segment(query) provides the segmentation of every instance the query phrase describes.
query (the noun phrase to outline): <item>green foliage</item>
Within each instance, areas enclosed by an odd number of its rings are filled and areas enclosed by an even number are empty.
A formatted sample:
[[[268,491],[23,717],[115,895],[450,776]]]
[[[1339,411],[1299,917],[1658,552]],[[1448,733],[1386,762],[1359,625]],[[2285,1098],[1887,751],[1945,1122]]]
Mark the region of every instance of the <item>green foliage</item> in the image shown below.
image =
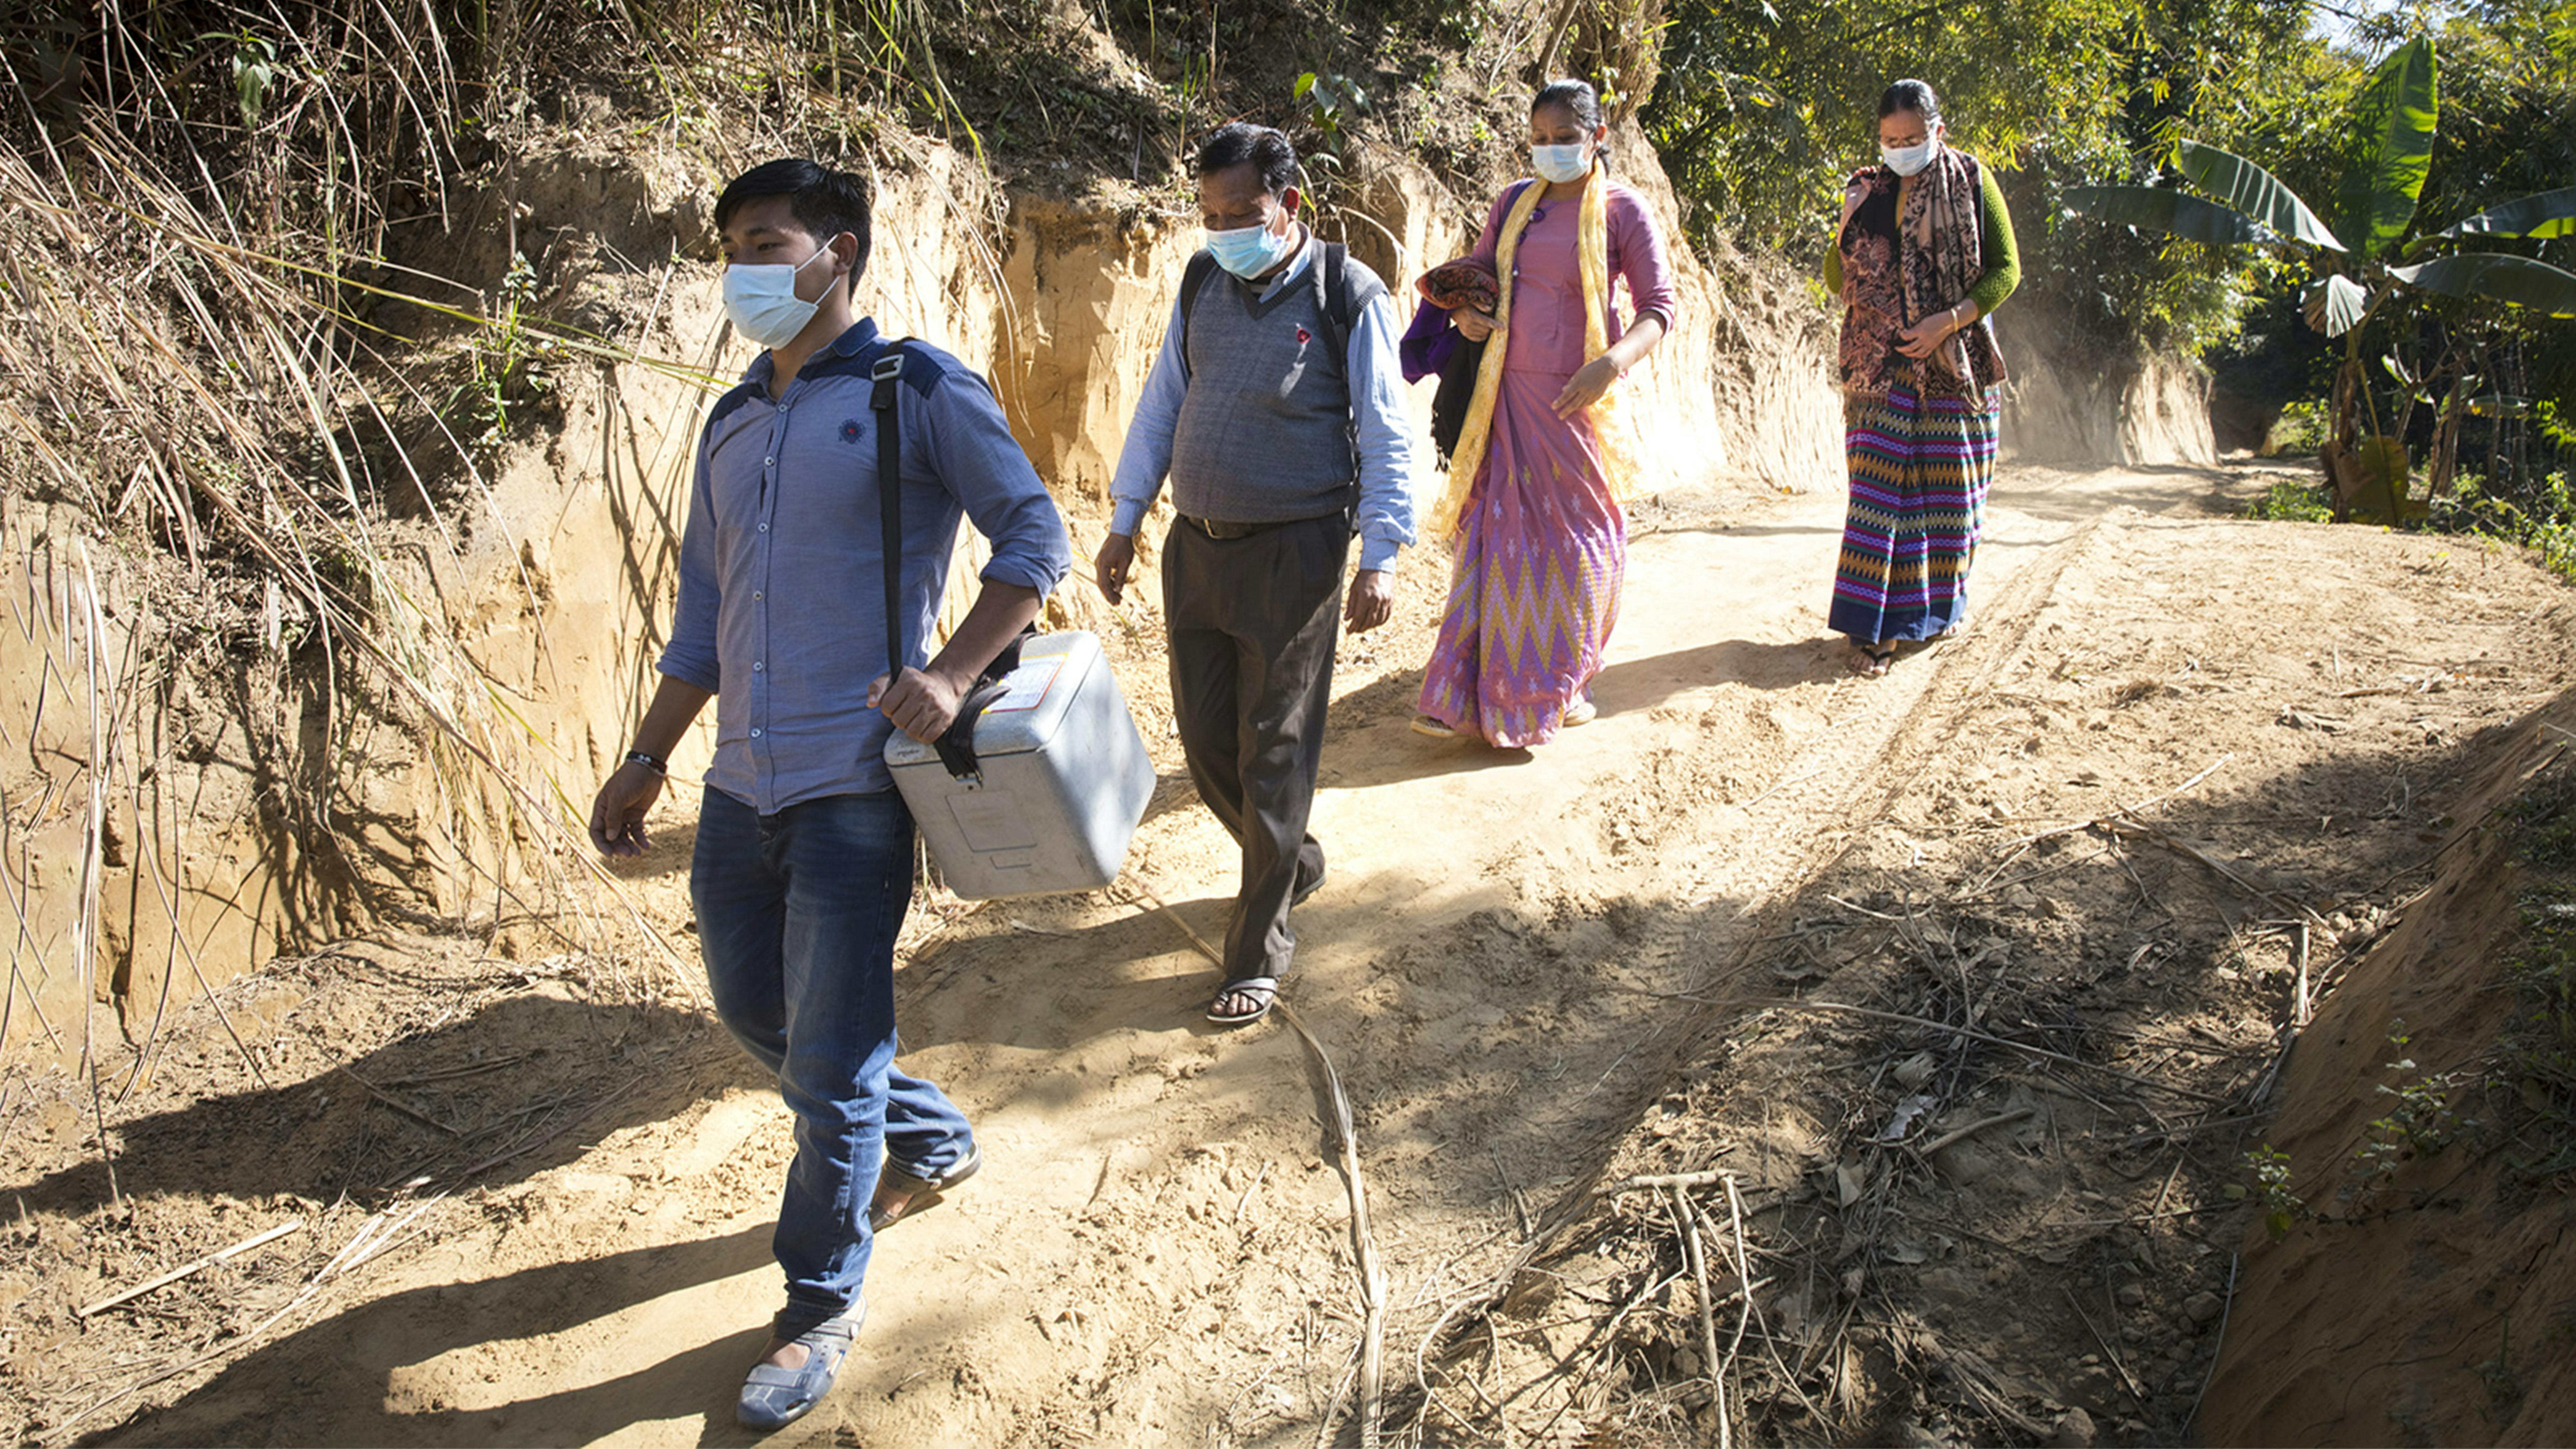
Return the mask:
[[[2126,178],[2133,154],[2166,153],[2184,132],[2225,142],[2316,103],[2316,87],[2287,77],[2306,50],[2306,8],[2292,0],[2161,0],[2135,7],[2101,7],[2074,0],[2014,0],[1974,7],[1886,7],[1849,0],[1706,0],[1671,7],[1660,85],[1642,118],[1684,200],[1689,229],[1815,265],[1830,239],[1844,176],[1875,159],[1876,99],[1887,84],[1906,75],[1930,79],[1941,92],[1952,140],[2002,173],[2022,249],[2023,287],[2012,307],[2049,318],[2053,331],[2096,348],[2105,361],[2143,344],[2196,352],[2227,337],[2255,287],[2254,262],[2203,245],[2173,244],[2095,222],[2060,223],[2063,188]]]
[[[2332,510],[2323,489],[2313,485],[2305,485],[2285,479],[2274,482],[2264,495],[2255,499],[2248,507],[2246,517],[2256,520],[2327,522],[2332,521]]]
[[[2432,36],[2418,35],[2383,59],[2349,119],[2351,140],[2336,193],[2337,228],[2352,252],[2365,256],[2386,252],[2409,230],[2426,180],[2439,119],[2437,70]]]
[[[2309,1216],[2307,1205],[2291,1188],[2291,1160],[2287,1154],[2266,1143],[2244,1153],[2239,1162],[2248,1179],[2244,1183],[2228,1184],[2224,1194],[2232,1200],[2255,1202],[2260,1210],[2267,1235],[2275,1243],[2285,1240],[2297,1222]]]
[[[1337,156],[1346,142],[1345,122],[1369,110],[1369,95],[1364,87],[1345,74],[1308,71],[1297,76],[1292,88],[1293,98],[1305,104],[1311,125],[1324,139],[1327,148]]]
[[[2476,477],[2464,478],[2453,496],[2434,498],[2430,506],[2426,525],[2439,531],[2481,536],[2532,550],[2537,563],[2570,582],[2576,582],[2576,497],[2564,472],[2552,472],[2519,497],[2490,492]]]
[[[2330,422],[2325,404],[2313,399],[2302,399],[2285,405],[2271,429],[2264,452],[2271,457],[2314,456],[2327,438]]]
[[[2369,1125],[2376,1137],[2355,1153],[2371,1178],[2385,1177],[2401,1162],[2437,1155],[2477,1124],[2460,1119],[2449,1103],[2461,1077],[2458,1073],[2406,1076],[2419,1070],[2411,1056],[2385,1063],[2385,1070],[2400,1074],[2398,1085],[2378,1084],[2373,1090],[2390,1101],[2388,1113]],[[2401,1051],[2412,1044],[2401,1020],[2391,1022],[2388,1043]]]
[[[2576,775],[2562,770],[2530,790],[2504,812],[2516,858],[2540,883],[2522,899],[2519,943],[2504,972],[2517,997],[2515,1012],[2501,1039],[2497,1068],[2501,1102],[2508,1116],[2508,1161],[2518,1177],[2530,1183],[2554,1183],[2563,1191],[2576,1182],[2576,898],[2576,798]]]
[[[2338,164],[2336,234],[2326,231],[2296,194],[2255,163],[2203,142],[2184,141],[2176,147],[2175,163],[2188,181],[2222,198],[2212,203],[2171,188],[2091,188],[2070,193],[2070,205],[2106,221],[2151,226],[2188,239],[2214,243],[2245,235],[2305,260],[2311,275],[2299,294],[2309,326],[2345,342],[2333,394],[2330,436],[2321,452],[2336,487],[2337,511],[2391,523],[2407,516],[2406,426],[2417,402],[2434,400],[2433,384],[2449,380],[2453,397],[2434,439],[2433,491],[2438,493],[2453,471],[2460,434],[2456,415],[2473,360],[2456,344],[2445,346],[2429,366],[2408,367],[2384,341],[2365,349],[2365,326],[2381,308],[2422,292],[2454,298],[2484,309],[2500,305],[2545,317],[2576,316],[2576,275],[2537,258],[2501,251],[2461,252],[2401,266],[2400,245],[2415,227],[2419,200],[2432,174],[2440,112],[2434,37],[2421,33],[2383,57],[2352,107]],[[2444,229],[2449,237],[2548,239],[2573,206],[2549,192],[2506,203]],[[2364,357],[2379,356],[2400,388],[2385,422]],[[2431,238],[2419,238],[2403,255],[2423,252]]]
[[[2216,147],[2185,139],[2177,145],[2174,158],[2177,169],[2190,181],[2215,195],[2223,205],[2259,224],[2256,234],[2266,230],[2291,240],[2335,251],[2347,249],[2290,188],[2257,164]]]
[[[536,299],[537,276],[524,253],[515,255],[497,290],[497,307],[467,350],[470,377],[451,394],[447,415],[452,432],[485,451],[497,447],[510,429],[512,410],[553,391],[548,367],[561,350],[551,338],[533,328],[528,311]]]

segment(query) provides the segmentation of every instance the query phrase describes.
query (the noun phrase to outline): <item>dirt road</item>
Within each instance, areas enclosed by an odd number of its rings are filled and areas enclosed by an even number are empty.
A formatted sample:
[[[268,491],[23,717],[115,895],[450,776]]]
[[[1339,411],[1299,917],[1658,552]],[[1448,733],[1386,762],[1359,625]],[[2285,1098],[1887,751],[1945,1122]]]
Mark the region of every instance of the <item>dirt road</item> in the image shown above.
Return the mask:
[[[2329,648],[2380,656],[2503,657],[2559,587],[2525,565],[2422,539],[2229,519],[2255,484],[2229,472],[2018,469],[1999,481],[1967,636],[1876,681],[1855,680],[1821,630],[1840,496],[1682,498],[1641,508],[1598,722],[1527,753],[1424,740],[1406,729],[1443,584],[1435,559],[1408,558],[1395,626],[1345,647],[1316,820],[1332,879],[1298,918],[1301,961],[1288,989],[1349,1087],[1390,1287],[1390,1381],[1411,1384],[1413,1346],[1635,1131],[1652,1132],[1691,1032],[1786,906],[1906,792],[2028,792],[1989,761],[1973,783],[1950,777],[1964,714],[2047,641],[2106,680],[2164,678],[2181,669],[2305,672]],[[238,1033],[259,1043],[262,1091],[212,1018],[191,1019],[191,1090],[153,1083],[111,1112],[127,1167],[118,1210],[61,1100],[0,1143],[0,1174],[29,1204],[0,1275],[0,1308],[29,1315],[8,1360],[21,1433],[51,1442],[103,1428],[114,1443],[735,1443],[729,1403],[776,1296],[765,1226],[788,1148],[785,1114],[710,1026],[674,999],[636,999],[576,962],[493,962],[454,942],[378,945],[227,993]],[[989,1164],[973,1187],[880,1240],[861,1346],[832,1401],[780,1440],[871,1444],[1306,1444],[1348,1387],[1359,1316],[1344,1196],[1297,1039],[1279,1024],[1219,1035],[1198,1020],[1214,978],[1184,928],[1217,939],[1232,884],[1232,846],[1190,795],[1161,708],[1157,621],[1138,607],[1121,664],[1166,778],[1118,889],[921,916],[899,982],[908,1069],[943,1081],[976,1117]],[[2105,791],[2142,797],[2245,742],[2115,748],[2128,724],[2106,709],[2039,710],[2024,759],[2091,750]],[[164,1291],[153,1314],[70,1320],[69,1308],[298,1212],[315,1220],[302,1234]],[[675,818],[634,882],[675,940],[684,941],[686,828]],[[356,1234],[420,1235],[294,1299]],[[456,1145],[504,1119],[520,1154],[459,1179],[485,1152]],[[2440,572],[2439,596],[2386,586],[2410,568]],[[2284,730],[2280,749],[2334,751],[2336,736]]]

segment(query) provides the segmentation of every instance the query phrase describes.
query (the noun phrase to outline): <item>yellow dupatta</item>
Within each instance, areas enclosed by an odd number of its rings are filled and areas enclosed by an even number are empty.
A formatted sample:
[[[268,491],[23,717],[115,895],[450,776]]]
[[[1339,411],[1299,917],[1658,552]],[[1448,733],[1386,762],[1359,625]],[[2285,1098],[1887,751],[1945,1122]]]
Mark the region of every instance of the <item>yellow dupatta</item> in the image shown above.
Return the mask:
[[[1505,355],[1514,294],[1514,265],[1520,240],[1547,184],[1534,178],[1520,192],[1499,231],[1495,268],[1500,283],[1495,331],[1482,356],[1470,405],[1452,455],[1448,486],[1432,516],[1432,537],[1448,540],[1457,536],[1467,500],[1486,459]],[[1587,363],[1602,356],[1610,346],[1607,314],[1609,294],[1606,211],[1609,182],[1605,166],[1598,159],[1583,185],[1578,222],[1578,266],[1585,299],[1585,356]],[[1587,409],[1613,501],[1624,503],[1629,461],[1623,433],[1611,425],[1618,412],[1615,385]]]

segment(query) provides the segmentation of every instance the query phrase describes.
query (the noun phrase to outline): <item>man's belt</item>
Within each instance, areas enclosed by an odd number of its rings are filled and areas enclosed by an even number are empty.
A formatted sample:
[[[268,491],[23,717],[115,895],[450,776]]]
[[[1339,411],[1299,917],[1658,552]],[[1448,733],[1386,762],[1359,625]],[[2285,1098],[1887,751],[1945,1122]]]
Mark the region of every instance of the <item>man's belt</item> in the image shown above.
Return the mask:
[[[1349,518],[1350,510],[1346,508],[1332,513],[1302,519],[1259,522],[1238,522],[1210,519],[1177,513],[1179,522],[1214,539],[1222,541],[1238,540],[1278,528],[1313,522],[1318,518],[1330,517]]]
[[[1184,514],[1178,515],[1179,521],[1213,539],[1222,540],[1235,540],[1244,538],[1285,525],[1281,522],[1234,522],[1201,518]]]

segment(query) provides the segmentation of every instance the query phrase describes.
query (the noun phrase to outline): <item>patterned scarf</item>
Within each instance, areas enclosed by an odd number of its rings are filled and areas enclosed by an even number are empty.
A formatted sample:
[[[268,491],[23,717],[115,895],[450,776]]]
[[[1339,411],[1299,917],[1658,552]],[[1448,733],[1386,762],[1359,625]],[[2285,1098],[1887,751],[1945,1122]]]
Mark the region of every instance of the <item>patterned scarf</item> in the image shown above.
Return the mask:
[[[1448,488],[1433,511],[1431,536],[1445,540],[1456,537],[1474,481],[1483,470],[1507,347],[1506,340],[1515,286],[1501,286],[1496,310],[1497,330],[1483,353],[1472,400],[1451,460]],[[1609,182],[1605,166],[1597,160],[1580,197],[1577,250],[1580,279],[1586,300],[1585,355],[1587,362],[1600,357],[1612,343],[1608,333],[1609,283],[1606,216]],[[1623,432],[1614,425],[1618,392],[1616,384],[1587,410],[1613,501],[1623,502],[1629,467]],[[1512,278],[1519,243],[1542,197],[1546,185],[1534,179],[1522,187],[1499,232],[1495,270],[1498,278]]]
[[[1897,336],[1908,326],[1960,303],[1983,275],[1981,182],[1978,162],[1946,144],[1909,185],[1883,165],[1856,172],[1847,185],[1838,235],[1845,311],[1839,354],[1839,377],[1847,396],[1885,398],[1892,366],[1898,361]],[[1984,409],[1988,393],[2008,376],[1986,317],[1950,335],[1920,369],[1922,390],[1929,395],[1963,398]]]

